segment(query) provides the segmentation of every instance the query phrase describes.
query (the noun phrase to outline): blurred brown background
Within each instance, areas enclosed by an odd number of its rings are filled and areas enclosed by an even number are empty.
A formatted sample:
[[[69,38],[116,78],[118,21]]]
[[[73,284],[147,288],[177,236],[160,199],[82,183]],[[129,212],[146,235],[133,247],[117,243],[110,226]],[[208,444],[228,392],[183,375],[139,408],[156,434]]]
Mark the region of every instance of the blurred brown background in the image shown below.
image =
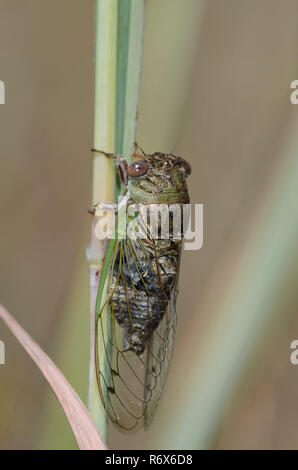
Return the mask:
[[[110,448],[204,447],[225,449],[238,448],[298,448],[298,409],[296,403],[298,388],[298,368],[290,363],[290,342],[298,338],[297,243],[298,226],[296,176],[298,157],[298,108],[290,103],[290,83],[298,77],[298,0],[149,0],[146,20],[144,62],[137,140],[147,152],[174,150],[191,162],[193,171],[189,181],[192,202],[204,203],[204,246],[199,252],[184,252],[181,274],[177,341],[169,378],[159,411],[151,430],[132,436],[124,436],[110,429]],[[1,190],[0,255],[0,300],[55,360],[85,401],[87,396],[89,315],[88,310],[88,271],[84,252],[89,238],[89,219],[87,213],[91,197],[93,118],[94,1],[70,0],[0,0],[0,79],[6,84],[6,104],[0,106],[0,186]],[[76,446],[63,414],[40,373],[1,323],[0,340],[5,341],[7,365],[0,367],[0,449],[72,448]]]

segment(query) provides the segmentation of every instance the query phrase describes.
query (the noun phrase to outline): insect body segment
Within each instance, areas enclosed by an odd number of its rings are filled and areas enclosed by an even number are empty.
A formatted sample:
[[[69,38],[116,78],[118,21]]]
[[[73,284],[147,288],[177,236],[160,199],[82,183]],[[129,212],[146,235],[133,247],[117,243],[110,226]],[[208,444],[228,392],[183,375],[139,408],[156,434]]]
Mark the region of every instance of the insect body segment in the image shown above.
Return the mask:
[[[126,197],[128,198],[127,211],[127,230],[135,216],[141,220],[141,231],[147,233],[147,237],[140,236],[110,241],[110,250],[105,262],[109,263],[107,279],[101,279],[100,287],[104,285],[108,296],[102,299],[96,315],[96,355],[98,351],[97,342],[103,342],[105,358],[96,358],[97,378],[101,398],[104,406],[113,423],[122,431],[133,432],[143,426],[147,427],[151,421],[161,396],[169,368],[174,343],[176,324],[176,298],[182,241],[170,235],[167,239],[155,239],[149,234],[147,215],[140,217],[141,210],[149,204],[181,204],[189,202],[186,180],[190,167],[182,158],[156,153],[131,164],[127,169]],[[137,203],[139,210],[131,216],[129,208]],[[170,212],[168,224],[173,225],[173,216]],[[158,217],[157,222],[159,232],[161,221]]]

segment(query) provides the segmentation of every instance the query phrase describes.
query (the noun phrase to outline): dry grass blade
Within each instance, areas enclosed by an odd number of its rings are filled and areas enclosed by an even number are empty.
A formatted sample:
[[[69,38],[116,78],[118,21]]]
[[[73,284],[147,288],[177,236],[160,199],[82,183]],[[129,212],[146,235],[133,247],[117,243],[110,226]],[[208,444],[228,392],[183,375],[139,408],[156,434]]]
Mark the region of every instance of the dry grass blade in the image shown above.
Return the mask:
[[[30,336],[7,311],[4,307],[0,305],[0,317],[4,322],[39,368],[42,373],[47,380],[58,399],[65,413],[77,441],[78,445],[81,450],[105,450],[106,448],[95,426],[90,417],[86,408],[77,394],[54,363]]]

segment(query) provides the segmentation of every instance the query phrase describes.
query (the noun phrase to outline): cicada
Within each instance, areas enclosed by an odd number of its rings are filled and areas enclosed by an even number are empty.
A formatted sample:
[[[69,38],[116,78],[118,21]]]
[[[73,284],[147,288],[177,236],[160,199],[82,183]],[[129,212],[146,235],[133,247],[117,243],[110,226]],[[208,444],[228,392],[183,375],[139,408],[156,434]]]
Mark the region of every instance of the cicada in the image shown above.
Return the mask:
[[[190,203],[186,180],[191,171],[191,167],[183,158],[170,154],[156,153],[148,155],[144,153],[143,157],[128,165],[125,159],[118,155],[102,153],[116,159],[119,176],[124,189],[125,211],[124,233],[127,230],[127,236],[120,238],[116,236],[109,241],[98,291],[96,313],[95,363],[98,387],[102,403],[112,422],[123,432],[135,432],[143,426],[147,428],[151,422],[161,397],[170,366],[176,330],[176,302],[178,290],[178,278],[183,236],[183,221],[180,227],[181,237],[175,238],[171,229],[167,237],[153,237],[149,228],[148,212],[144,209],[157,205],[166,208],[174,207],[181,209],[183,205]],[[92,206],[90,213],[94,214],[97,207],[118,211],[118,224],[121,216],[121,210],[117,207],[105,203]],[[128,229],[138,216],[138,228],[132,237],[128,235]],[[155,231],[159,236],[161,227],[161,217],[155,217]],[[174,220],[173,213],[169,211],[169,229],[173,228]],[[99,343],[101,352],[100,358],[98,353]]]

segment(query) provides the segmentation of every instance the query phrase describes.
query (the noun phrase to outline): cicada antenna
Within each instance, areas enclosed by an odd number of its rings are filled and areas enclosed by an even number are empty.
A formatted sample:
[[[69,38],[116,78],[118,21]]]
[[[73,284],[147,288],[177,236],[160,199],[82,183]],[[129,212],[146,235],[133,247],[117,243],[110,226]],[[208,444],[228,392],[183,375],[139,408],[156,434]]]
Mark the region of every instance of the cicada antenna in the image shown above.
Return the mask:
[[[147,155],[142,148],[137,142],[134,143],[135,149],[134,153],[136,153],[137,150],[140,149],[144,157],[145,156]]]
[[[177,141],[173,149],[170,153],[169,155],[174,155],[174,153],[178,145],[180,144],[181,140],[181,139]]]

